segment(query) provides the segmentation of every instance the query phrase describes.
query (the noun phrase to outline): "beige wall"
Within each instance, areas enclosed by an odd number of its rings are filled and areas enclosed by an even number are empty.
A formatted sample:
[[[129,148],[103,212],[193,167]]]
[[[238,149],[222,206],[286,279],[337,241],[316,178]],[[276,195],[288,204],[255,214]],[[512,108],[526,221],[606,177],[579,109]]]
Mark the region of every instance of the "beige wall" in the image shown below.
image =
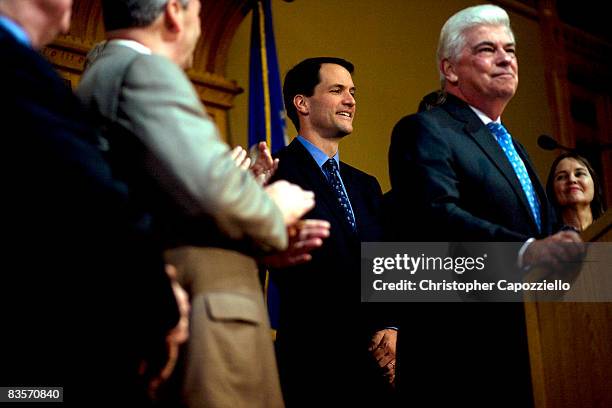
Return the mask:
[[[384,191],[390,188],[387,164],[387,155],[392,127],[400,118],[415,111],[422,96],[439,87],[437,70],[435,64],[435,51],[440,28],[448,17],[460,9],[480,2],[453,0],[418,1],[414,0],[387,0],[383,2],[367,0],[344,1],[338,0],[300,0],[290,3],[279,0],[272,0],[273,15],[278,57],[282,78],[289,68],[304,58],[327,55],[346,58],[355,64],[354,82],[357,88],[357,113],[354,124],[355,131],[341,143],[340,154],[343,160],[377,177]],[[536,21],[510,13],[517,40],[520,69],[519,91],[507,109],[503,118],[509,129],[527,148],[536,164],[541,178],[544,178],[554,154],[542,152],[536,145],[537,135],[553,131],[548,109],[539,29]],[[237,31],[228,56],[227,77],[236,80],[246,91],[235,99],[235,107],[230,112],[230,144],[246,145],[247,131],[249,44],[251,17],[249,14]],[[289,121],[288,134],[293,136],[297,133]]]

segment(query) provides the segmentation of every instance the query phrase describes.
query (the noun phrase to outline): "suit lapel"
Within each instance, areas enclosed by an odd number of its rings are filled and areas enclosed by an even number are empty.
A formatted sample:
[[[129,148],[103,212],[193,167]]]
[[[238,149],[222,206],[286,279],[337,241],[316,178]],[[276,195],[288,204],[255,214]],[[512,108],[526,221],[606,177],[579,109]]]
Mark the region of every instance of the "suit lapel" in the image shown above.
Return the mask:
[[[310,154],[298,140],[294,139],[288,147],[295,157],[300,160],[300,164],[299,168],[305,183],[302,187],[314,191],[316,203],[325,208],[327,213],[331,214],[342,228],[346,234],[355,235],[347,221],[346,220],[343,212],[338,204],[338,200],[321,170]],[[351,195],[342,171],[341,165],[341,175],[349,196],[349,200],[351,200]],[[359,228],[359,220],[356,220],[357,224],[357,228]]]
[[[464,103],[456,98],[449,96],[448,104],[442,105],[450,114],[458,120],[465,123],[463,131],[472,138],[502,175],[507,181],[519,199],[523,206],[524,211],[526,211],[535,231],[537,231],[537,226],[525,193],[511,164],[503,151],[491,133],[474,112]],[[535,190],[537,191],[540,198],[540,202],[543,203],[542,199],[539,193],[541,189],[536,189],[536,185],[539,184],[538,180],[533,181],[533,173],[524,154],[520,154],[526,166]],[[516,150],[521,150],[513,140]]]

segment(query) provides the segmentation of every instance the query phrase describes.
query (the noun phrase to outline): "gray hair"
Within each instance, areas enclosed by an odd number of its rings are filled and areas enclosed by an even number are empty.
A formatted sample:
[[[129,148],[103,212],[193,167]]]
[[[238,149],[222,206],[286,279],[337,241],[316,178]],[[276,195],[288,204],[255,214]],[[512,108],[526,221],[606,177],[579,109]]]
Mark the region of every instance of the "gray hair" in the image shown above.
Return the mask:
[[[103,0],[102,4],[105,28],[108,31],[126,28],[141,27],[146,27],[155,21],[163,11],[169,0]],[[179,0],[184,9],[186,8],[190,0]]]
[[[442,86],[444,89],[445,79],[441,68],[441,63],[444,59],[448,59],[452,61],[456,60],[466,44],[465,32],[472,27],[484,25],[501,26],[505,26],[513,42],[514,40],[514,35],[510,26],[509,16],[505,10],[497,6],[488,4],[469,7],[458,12],[449,18],[442,28],[440,35],[437,52],[437,62]]]

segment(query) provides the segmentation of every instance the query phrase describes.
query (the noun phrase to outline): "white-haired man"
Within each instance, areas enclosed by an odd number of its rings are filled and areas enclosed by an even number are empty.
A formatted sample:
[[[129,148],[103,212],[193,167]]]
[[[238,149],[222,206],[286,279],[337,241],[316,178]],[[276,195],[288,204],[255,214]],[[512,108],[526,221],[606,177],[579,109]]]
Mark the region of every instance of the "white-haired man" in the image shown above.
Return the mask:
[[[567,250],[561,243],[576,243],[581,240],[574,232],[560,232],[553,235],[555,220],[554,214],[526,151],[500,123],[503,111],[514,95],[518,85],[518,66],[515,41],[507,13],[498,6],[482,5],[462,10],[451,17],[442,28],[437,55],[439,69],[446,101],[433,109],[403,118],[394,128],[389,154],[391,182],[398,201],[411,210],[409,233],[403,240],[427,241],[524,242],[519,258],[523,265],[542,263],[554,266],[580,256],[579,244]],[[398,386],[406,394],[423,392],[432,404],[451,401],[458,406],[528,406],[532,404],[525,322],[521,304],[472,304],[452,306],[430,304],[421,313],[414,311],[411,315],[415,334],[399,339]],[[410,360],[413,351],[419,351],[423,357]]]

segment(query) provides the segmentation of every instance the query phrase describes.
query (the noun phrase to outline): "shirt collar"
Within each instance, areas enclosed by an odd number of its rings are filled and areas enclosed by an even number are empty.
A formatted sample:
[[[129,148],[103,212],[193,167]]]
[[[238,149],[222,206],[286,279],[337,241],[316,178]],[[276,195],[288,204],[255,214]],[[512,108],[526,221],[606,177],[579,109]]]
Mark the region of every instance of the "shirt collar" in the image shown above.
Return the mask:
[[[142,54],[151,55],[152,53],[151,49],[142,44],[138,42],[133,40],[123,39],[114,39],[109,41],[109,43],[111,43],[127,47],[132,49],[137,52]]]
[[[31,47],[31,41],[26,31],[18,24],[9,18],[3,15],[0,15],[0,27],[2,27],[7,31],[20,43],[28,47]]]
[[[476,114],[484,124],[485,126],[492,122],[499,124],[501,123],[501,120],[499,116],[496,120],[491,120],[488,116],[478,109],[470,105],[468,105]]]
[[[308,151],[316,162],[321,169],[323,165],[329,158],[326,154],[317,147],[302,136],[298,135],[297,138]],[[335,152],[337,153],[332,157],[336,162],[339,168],[340,161],[339,158],[339,152]]]

